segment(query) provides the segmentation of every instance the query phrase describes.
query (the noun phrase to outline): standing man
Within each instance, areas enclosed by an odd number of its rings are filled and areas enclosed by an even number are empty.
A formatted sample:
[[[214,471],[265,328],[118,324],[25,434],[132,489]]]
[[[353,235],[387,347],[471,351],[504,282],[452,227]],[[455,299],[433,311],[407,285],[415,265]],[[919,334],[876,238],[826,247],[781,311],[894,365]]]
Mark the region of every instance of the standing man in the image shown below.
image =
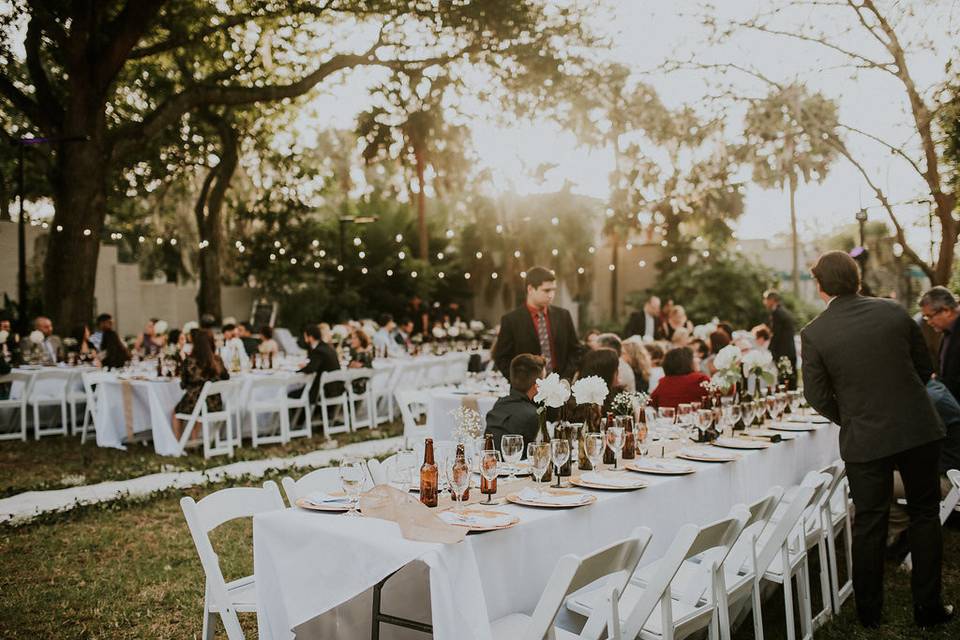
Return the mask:
[[[627,338],[637,335],[641,336],[646,342],[662,339],[663,333],[660,321],[661,301],[658,296],[651,296],[644,305],[642,311],[633,311],[624,329],[622,337]]]
[[[556,294],[556,279],[553,272],[543,267],[536,266],[526,271],[526,301],[524,305],[506,314],[501,318],[500,329],[493,355],[496,368],[509,379],[511,361],[517,354],[528,353],[544,356],[546,373],[556,372],[563,378],[570,379],[576,371],[581,351],[581,347],[569,311],[551,304]]]
[[[788,357],[793,372],[788,380],[788,389],[796,389],[797,379],[796,369],[797,363],[797,358],[795,342],[795,322],[792,316],[782,304],[782,296],[778,291],[770,289],[765,292],[763,298],[763,304],[770,313],[768,322],[772,335],[768,346],[774,361],[777,365],[782,357]]]
[[[309,392],[310,403],[315,403],[319,395],[321,377],[323,372],[340,370],[340,363],[335,350],[323,340],[323,336],[320,327],[314,324],[310,324],[305,328],[303,337],[308,349],[308,362],[297,373],[317,374]],[[324,391],[328,395],[337,395],[342,393],[342,383],[329,383]]]
[[[924,388],[933,368],[919,328],[902,307],[893,301],[860,296],[860,268],[845,252],[833,251],[822,254],[811,271],[827,308],[801,331],[804,395],[811,406],[840,427],[839,440],[856,514],[853,525],[853,584],[858,616],[863,627],[874,628],[882,622],[884,556],[895,468],[902,477],[910,520],[908,535],[914,568],[911,577],[915,621],[920,628],[942,624],[953,618],[953,607],[942,602],[942,537],[939,516],[940,500],[939,461],[945,430]]]
[[[956,335],[960,318],[960,307],[953,293],[944,286],[936,286],[924,293],[919,302],[923,319],[929,326],[942,335],[939,348],[939,378],[955,398],[960,402],[960,335]]]

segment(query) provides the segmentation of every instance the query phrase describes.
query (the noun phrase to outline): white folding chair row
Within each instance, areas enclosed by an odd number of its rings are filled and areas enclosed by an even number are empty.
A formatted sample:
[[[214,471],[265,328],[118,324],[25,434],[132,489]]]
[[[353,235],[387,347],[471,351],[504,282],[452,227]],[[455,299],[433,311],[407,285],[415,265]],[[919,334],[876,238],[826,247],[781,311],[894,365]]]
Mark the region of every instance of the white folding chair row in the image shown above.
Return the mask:
[[[68,435],[69,419],[68,405],[71,389],[71,385],[74,381],[74,375],[72,371],[52,369],[38,371],[32,375],[32,382],[27,393],[26,401],[28,406],[32,409],[35,437],[38,441],[40,437],[48,435]],[[59,426],[44,428],[40,419],[40,411],[41,407],[60,407],[60,419]]]
[[[826,509],[824,515],[824,524],[827,530],[827,550],[830,567],[830,578],[831,594],[834,614],[839,614],[843,604],[853,593],[852,575],[853,571],[852,550],[852,502],[849,495],[849,484],[843,462],[838,460],[832,466],[837,472],[826,502]],[[845,553],[846,579],[841,585],[838,568],[839,563],[837,545],[837,538],[842,534]]]
[[[394,360],[389,367],[372,369],[372,392],[378,408],[377,419],[378,424],[387,421],[393,422],[395,411],[394,407],[393,394],[398,374],[402,372],[403,366],[401,362]]]
[[[283,509],[285,505],[275,481],[266,481],[262,488],[248,487],[223,489],[205,497],[198,502],[190,497],[181,498],[180,504],[200,559],[205,575],[205,586],[202,640],[214,640],[216,615],[220,616],[229,640],[242,640],[244,636],[237,614],[239,612],[256,612],[257,607],[254,575],[248,576],[229,582],[225,580],[209,536],[210,531],[233,519],[251,517],[259,513]]]
[[[941,524],[945,524],[951,513],[958,508],[958,503],[960,503],[960,484],[954,481],[954,477],[960,478],[960,470],[950,469],[946,475],[951,482],[952,486],[946,497],[941,502],[939,515]],[[908,572],[912,572],[912,554],[908,554],[902,562],[901,567]],[[905,499],[902,503],[906,504]]]
[[[176,418],[184,422],[184,429],[179,442],[180,448],[183,452],[198,421],[201,426],[203,453],[205,458],[224,454],[232,456],[234,448],[240,444],[240,426],[237,421],[237,413],[235,407],[238,401],[237,397],[242,383],[236,380],[224,380],[220,381],[206,381],[191,414],[179,413],[175,414]],[[213,396],[221,397],[222,407],[220,411],[209,411],[206,400]]]
[[[347,386],[350,378],[348,369],[323,372],[320,377],[319,390],[316,402],[320,409],[324,433],[326,437],[339,433],[350,432],[349,417],[350,413]],[[336,418],[340,416],[340,423]]]
[[[4,375],[0,376],[0,384],[10,384],[12,390],[12,385],[19,383],[24,387],[23,393],[20,393],[18,398],[14,398],[0,399],[0,409],[11,409],[19,412],[19,419],[20,427],[19,431],[0,432],[0,440],[19,439],[23,441],[27,441],[27,400],[32,379],[31,375],[19,372],[11,372]],[[0,416],[4,415],[0,412]]]
[[[106,371],[85,371],[80,374],[81,382],[84,389],[85,403],[82,424],[80,428],[81,434],[81,444],[85,443],[87,436],[87,431],[88,425],[92,425],[96,434],[96,429],[97,411],[101,393],[100,388],[101,383],[113,379],[113,375],[107,372]]]
[[[349,370],[349,383],[347,387],[351,431],[367,428],[375,428],[377,424],[377,414],[372,381],[373,374],[372,369],[361,368]],[[359,411],[360,407],[366,408],[365,414]]]
[[[680,639],[707,628],[711,639],[729,637],[728,609],[719,605],[725,602],[723,571],[727,557],[750,518],[750,512],[742,505],[736,505],[728,517],[701,528],[693,527],[694,536],[687,538],[680,536],[681,544],[672,546],[663,557],[645,568],[622,589],[617,606],[628,616],[620,621],[624,637],[650,640],[663,638]],[[590,618],[602,605],[603,592],[593,588],[587,588],[570,596],[566,601],[567,610]]]

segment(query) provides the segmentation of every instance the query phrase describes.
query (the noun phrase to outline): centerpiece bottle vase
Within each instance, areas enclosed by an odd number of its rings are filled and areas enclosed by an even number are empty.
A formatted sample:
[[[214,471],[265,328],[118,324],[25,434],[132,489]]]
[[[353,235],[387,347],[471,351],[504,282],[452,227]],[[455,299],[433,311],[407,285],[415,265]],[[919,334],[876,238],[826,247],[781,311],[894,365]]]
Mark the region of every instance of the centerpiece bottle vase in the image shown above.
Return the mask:
[[[739,403],[752,402],[753,400],[748,388],[746,377],[741,374],[741,380],[736,383],[737,387],[735,393],[734,401]],[[749,425],[746,424],[743,418],[742,411],[741,415],[733,426],[733,431],[742,431],[747,429]],[[716,436],[720,436],[718,432]]]
[[[623,436],[623,444],[621,458],[624,460],[633,460],[636,456],[636,442],[635,442],[633,418],[632,416],[625,416],[625,424]]]
[[[420,469],[420,501],[425,505],[429,507],[436,507],[438,504],[438,470],[434,460],[433,440],[430,438],[426,438],[424,448],[424,461]]]
[[[546,408],[544,408],[538,412],[538,430],[535,439],[535,443],[543,443],[549,445],[551,438],[547,426]],[[553,474],[552,462],[548,464],[547,469],[542,478],[542,482],[551,483]]]
[[[456,456],[454,466],[459,469],[457,470],[464,469],[469,475],[470,471],[465,458],[465,448],[463,443],[457,443]],[[459,499],[463,502],[470,500],[470,489],[469,482]],[[451,484],[451,490],[452,488],[452,482]]]
[[[587,456],[585,446],[585,433],[601,433],[601,428],[600,424],[601,418],[601,407],[592,403],[586,406],[586,413],[584,425],[581,431],[581,436],[578,443],[578,466],[580,471],[588,471],[593,470],[592,464]]]
[[[615,452],[609,445],[608,447],[605,439],[604,446],[602,463],[605,465],[614,465],[616,461]],[[606,416],[606,426],[608,429],[614,426],[614,417],[612,412],[608,412]],[[607,437],[605,433],[605,438]]]
[[[481,473],[481,478],[480,493],[486,495],[495,495],[497,491],[497,478],[495,477],[491,480],[488,481]],[[493,450],[495,449],[493,437],[491,434],[486,434],[485,437],[484,450]],[[483,460],[481,458],[481,465],[483,464]]]

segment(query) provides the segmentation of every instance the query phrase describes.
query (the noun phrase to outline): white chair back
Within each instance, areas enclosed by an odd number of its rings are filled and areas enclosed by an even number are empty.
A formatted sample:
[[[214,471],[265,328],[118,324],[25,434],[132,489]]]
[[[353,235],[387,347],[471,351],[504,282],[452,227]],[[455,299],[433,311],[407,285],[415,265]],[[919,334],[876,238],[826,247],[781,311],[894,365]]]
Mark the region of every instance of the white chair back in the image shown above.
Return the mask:
[[[295,505],[296,500],[316,492],[329,492],[341,490],[341,486],[338,467],[327,467],[314,470],[296,480],[288,476],[283,477],[281,482],[288,501],[291,506]]]
[[[19,412],[20,426],[19,432],[15,431],[0,433],[0,440],[19,439],[27,441],[27,405],[26,400],[29,394],[33,378],[30,374],[19,372],[10,372],[4,375],[0,375],[0,384],[9,383],[13,391],[13,384],[22,383],[23,389],[16,398],[12,397],[0,401],[0,409],[12,409]]]
[[[80,376],[84,391],[85,399],[85,408],[81,436],[81,443],[85,443],[87,435],[87,429],[88,421],[92,422],[95,433],[97,426],[97,415],[98,403],[100,395],[99,386],[102,382],[114,379],[114,375],[110,373],[102,371],[83,371]]]
[[[70,386],[73,380],[73,371],[57,369],[40,370],[35,373],[26,398],[27,405],[32,406],[33,412],[35,436],[36,440],[45,435],[67,435],[69,422],[67,405],[68,405]],[[40,410],[42,406],[60,406],[61,421],[59,427],[44,428],[40,421]]]
[[[181,498],[180,504],[200,559],[206,579],[206,585],[203,638],[207,636],[211,606],[220,614],[229,640],[241,640],[244,636],[237,615],[237,609],[218,562],[218,558],[209,539],[209,532],[224,523],[237,518],[252,517],[259,513],[283,509],[284,505],[279,489],[274,481],[266,481],[262,488],[250,487],[229,488],[218,491],[203,498],[198,502],[190,497]]]
[[[409,447],[411,443],[422,442],[424,438],[431,437],[433,433],[430,429],[430,405],[429,398],[426,393],[414,390],[399,390],[395,395],[403,423],[404,429],[403,433],[405,445]],[[424,422],[418,423],[417,418],[422,418]]]
[[[347,388],[350,413],[350,426],[352,431],[363,428],[376,428],[376,404],[373,389],[373,370],[368,368],[347,369],[349,382]],[[360,412],[360,407],[364,408],[366,412]]]

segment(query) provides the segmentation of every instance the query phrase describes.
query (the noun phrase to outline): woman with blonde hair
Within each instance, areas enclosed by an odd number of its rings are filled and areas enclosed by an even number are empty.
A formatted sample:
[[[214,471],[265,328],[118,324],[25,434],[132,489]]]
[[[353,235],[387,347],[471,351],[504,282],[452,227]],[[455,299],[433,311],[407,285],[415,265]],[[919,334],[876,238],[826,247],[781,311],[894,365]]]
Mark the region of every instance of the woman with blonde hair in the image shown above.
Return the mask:
[[[646,392],[649,390],[649,386],[652,364],[649,352],[639,337],[632,337],[622,341],[622,357],[629,365],[635,374],[636,386],[636,391]]]

